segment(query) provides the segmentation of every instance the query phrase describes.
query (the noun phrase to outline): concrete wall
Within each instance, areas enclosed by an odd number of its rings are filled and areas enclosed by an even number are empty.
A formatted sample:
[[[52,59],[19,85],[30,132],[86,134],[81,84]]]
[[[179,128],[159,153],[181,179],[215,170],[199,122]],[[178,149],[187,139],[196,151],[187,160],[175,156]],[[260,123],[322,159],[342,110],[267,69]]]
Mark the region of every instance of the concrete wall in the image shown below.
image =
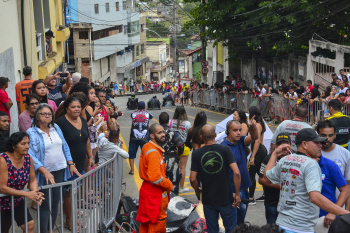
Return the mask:
[[[306,78],[307,69],[306,64],[306,57],[300,57],[296,59],[291,56],[285,59],[275,59],[273,63],[266,61],[261,60],[257,61],[255,58],[251,59],[242,59],[241,64],[241,76],[243,80],[246,80],[248,87],[252,87],[253,78],[257,73],[257,67],[266,67],[271,66],[272,71],[272,75],[277,75],[278,79],[285,79],[287,83],[289,77],[292,76],[294,77],[294,81],[300,83],[300,85],[304,85],[307,79]],[[268,74],[265,75],[268,76]]]
[[[133,59],[133,53],[131,52],[125,52],[125,54],[124,55],[120,55],[116,56],[116,66],[119,67],[123,67],[131,63],[132,63]]]
[[[18,80],[20,77],[20,73],[16,73],[15,68],[15,62],[14,49],[10,48],[0,53],[0,76],[8,77],[10,80],[7,90],[6,90],[13,103],[14,103],[10,110],[11,119],[10,130],[11,133],[19,131],[18,130],[18,115],[16,99],[15,91],[16,79]]]

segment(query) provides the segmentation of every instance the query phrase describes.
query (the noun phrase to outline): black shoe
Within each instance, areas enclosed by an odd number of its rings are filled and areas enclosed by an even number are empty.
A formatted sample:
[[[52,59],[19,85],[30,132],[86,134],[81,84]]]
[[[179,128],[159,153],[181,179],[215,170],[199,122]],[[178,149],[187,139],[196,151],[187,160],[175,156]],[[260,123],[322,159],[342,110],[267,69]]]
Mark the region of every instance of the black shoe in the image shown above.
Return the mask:
[[[261,202],[263,202],[265,198],[263,194],[262,196],[256,199],[256,201]]]
[[[251,199],[253,200],[249,199],[249,205],[256,205],[256,203],[255,199]]]

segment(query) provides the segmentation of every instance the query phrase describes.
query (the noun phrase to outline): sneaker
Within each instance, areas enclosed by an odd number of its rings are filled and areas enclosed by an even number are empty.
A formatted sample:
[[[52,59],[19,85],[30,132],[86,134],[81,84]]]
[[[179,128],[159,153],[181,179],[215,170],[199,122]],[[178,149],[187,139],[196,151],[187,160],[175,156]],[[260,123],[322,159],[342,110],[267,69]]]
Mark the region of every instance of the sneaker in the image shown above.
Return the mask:
[[[188,190],[190,189],[186,188],[181,189],[180,187],[179,192],[180,193],[184,193],[190,191]]]
[[[265,198],[263,194],[262,196],[256,199],[256,201],[261,202],[263,202]]]
[[[249,205],[256,205],[256,203],[255,199],[249,199]]]

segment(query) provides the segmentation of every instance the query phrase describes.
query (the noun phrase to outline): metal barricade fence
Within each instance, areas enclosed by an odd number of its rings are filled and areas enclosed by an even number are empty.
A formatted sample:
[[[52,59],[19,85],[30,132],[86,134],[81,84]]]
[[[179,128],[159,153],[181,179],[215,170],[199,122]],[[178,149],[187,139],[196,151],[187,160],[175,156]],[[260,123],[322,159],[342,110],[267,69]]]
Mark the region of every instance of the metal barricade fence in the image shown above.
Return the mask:
[[[56,229],[60,232],[64,232],[64,224],[63,201],[65,197],[65,190],[70,189],[72,221],[72,232],[98,232],[99,224],[102,223],[107,227],[114,225],[115,218],[118,208],[121,195],[122,185],[123,162],[121,157],[115,153],[113,158],[93,169],[75,180],[51,185],[40,186],[38,191],[48,193],[44,198],[47,199],[49,207],[49,233]],[[14,196],[8,195],[0,194],[1,198],[9,197],[11,202],[10,218],[11,220],[11,227],[9,232],[23,232],[16,224],[14,213]],[[52,214],[51,204],[53,192],[57,192],[57,188],[59,191],[58,210],[56,222],[52,223]],[[23,197],[24,201],[24,233],[29,231],[27,210],[30,199]],[[40,208],[37,203],[37,213],[31,217],[34,219],[34,232],[40,232]],[[0,215],[10,213],[1,211]],[[0,219],[0,229],[3,224]],[[115,232],[115,226],[112,231]]]
[[[193,92],[193,104],[196,106],[197,105],[199,101],[198,96],[198,92],[199,91],[195,90]]]

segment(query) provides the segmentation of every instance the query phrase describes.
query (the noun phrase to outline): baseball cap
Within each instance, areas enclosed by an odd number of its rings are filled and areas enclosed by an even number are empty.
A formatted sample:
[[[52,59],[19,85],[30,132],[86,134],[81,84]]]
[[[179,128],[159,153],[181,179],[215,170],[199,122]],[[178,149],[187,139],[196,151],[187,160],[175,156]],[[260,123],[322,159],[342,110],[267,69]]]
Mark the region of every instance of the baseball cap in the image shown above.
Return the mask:
[[[49,31],[45,32],[45,36],[49,36],[55,38],[55,37],[52,31],[51,30],[47,30]]]
[[[321,137],[317,134],[315,130],[311,128],[307,128],[299,131],[296,136],[295,143],[296,145],[300,145],[303,141],[305,141],[322,142],[327,140],[327,138],[325,137]]]
[[[73,84],[75,84],[79,82],[81,78],[82,74],[81,76],[81,73],[76,72],[72,74],[72,80]]]
[[[337,217],[332,223],[329,228],[328,233],[346,233],[350,232],[350,214],[345,214]]]
[[[290,143],[291,143],[291,139],[289,135],[289,134],[284,133],[280,133],[280,135],[279,133],[276,139],[276,144],[281,142],[286,141]]]
[[[145,109],[145,102],[144,101],[140,101],[139,103],[138,101],[138,109]]]

